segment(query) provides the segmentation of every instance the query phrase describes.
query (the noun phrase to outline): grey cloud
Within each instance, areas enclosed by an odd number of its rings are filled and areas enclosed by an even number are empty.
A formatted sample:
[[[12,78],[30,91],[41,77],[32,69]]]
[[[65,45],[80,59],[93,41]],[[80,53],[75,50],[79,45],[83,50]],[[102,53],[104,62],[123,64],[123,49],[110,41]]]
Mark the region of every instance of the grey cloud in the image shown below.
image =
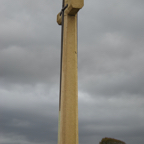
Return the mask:
[[[59,70],[59,57],[58,53],[55,52],[54,49],[48,49],[45,47],[42,48],[44,49],[39,50],[36,52],[29,50],[24,49],[20,47],[16,47],[15,46],[2,50],[0,56],[1,54],[1,66],[0,64],[1,70],[0,75],[7,80],[24,83],[31,83],[31,81],[42,81],[42,80],[51,82],[53,81],[52,78],[55,79],[55,76],[58,80]],[[53,61],[53,56],[55,56],[55,58]],[[55,74],[55,75],[52,74],[56,73]]]
[[[1,77],[3,77],[7,80],[18,82],[31,83],[30,81],[35,81],[35,82],[44,80],[51,81],[52,75],[50,77],[50,73],[56,72],[54,77],[57,77],[59,72],[60,46],[60,40],[58,40],[58,36],[60,37],[60,30],[55,21],[55,26],[59,34],[57,35],[53,30],[52,27],[54,20],[56,21],[56,17],[51,17],[46,18],[47,12],[52,13],[53,10],[47,1],[43,1],[43,3],[39,6],[39,2],[33,3],[31,0],[30,2],[26,1],[15,1],[15,3],[8,1],[2,1],[5,5],[4,9],[1,4],[2,10],[4,15],[1,15],[1,26],[0,31],[1,42],[0,46],[1,50]],[[9,5],[6,3],[9,2]],[[43,6],[45,7],[43,10]]]
[[[21,142],[33,144],[33,143],[44,144],[48,142],[48,140],[51,144],[55,143],[55,139],[57,139],[58,119],[58,104],[57,106],[58,100],[57,93],[53,90],[42,89],[46,86],[41,85],[40,87],[40,85],[36,87],[29,87],[24,86],[24,88],[19,86],[15,86],[15,90],[14,92],[14,87],[10,89],[6,90],[0,90],[1,100],[0,108],[1,120],[1,126],[0,124],[1,130],[2,135],[3,134],[4,138],[2,136],[1,141],[4,139],[4,141],[8,142],[8,141],[21,143],[23,143]]]
[[[82,87],[84,87],[84,91],[88,91],[92,94],[96,96],[96,95],[109,96],[114,96],[124,94],[132,95],[136,95],[143,96],[144,93],[143,88],[144,83],[143,82],[143,74],[140,75],[139,72],[137,76],[133,75],[128,76],[128,73],[126,76],[120,75],[113,76],[112,74],[109,75],[104,78],[104,74],[103,77],[98,77],[96,78],[92,77],[92,79],[88,82],[87,80],[87,84]],[[92,84],[91,88],[90,86],[89,88],[89,84]]]
[[[40,116],[38,116],[26,113],[20,112],[15,112],[8,110],[10,111],[3,111],[1,122],[2,126],[1,127],[1,131],[5,134],[9,133],[10,134],[12,133],[16,135],[21,135],[25,137],[28,141],[38,143],[40,142],[43,143],[47,142],[48,140],[52,142],[57,138],[57,119],[55,118],[47,118]],[[26,126],[18,125],[18,120],[21,124],[22,122],[24,123],[25,121],[25,124],[28,123],[28,126]],[[15,120],[16,122],[16,123],[14,122]]]

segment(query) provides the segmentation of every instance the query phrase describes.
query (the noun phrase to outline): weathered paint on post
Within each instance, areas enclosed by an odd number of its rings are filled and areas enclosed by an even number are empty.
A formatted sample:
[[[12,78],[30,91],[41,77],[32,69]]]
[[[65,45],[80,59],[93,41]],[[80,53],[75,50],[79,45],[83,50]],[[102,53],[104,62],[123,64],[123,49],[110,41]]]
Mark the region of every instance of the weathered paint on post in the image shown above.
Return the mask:
[[[61,94],[61,106],[60,113],[61,111],[60,126],[60,143],[58,144],[78,144],[78,97],[77,70],[77,16],[71,16],[67,14],[65,14],[64,17],[65,21],[64,22],[64,32],[63,49],[62,68]]]
[[[77,67],[78,69],[77,60],[77,13],[80,8],[82,8],[83,4],[83,0],[65,0],[65,5],[68,4],[68,6],[64,12],[64,21],[63,36],[63,40],[62,61],[62,68],[61,73],[62,71],[61,80],[61,93],[60,104],[59,119],[58,144],[78,144],[78,76]],[[60,26],[62,23],[62,16],[60,16],[60,12],[57,16],[57,21]]]

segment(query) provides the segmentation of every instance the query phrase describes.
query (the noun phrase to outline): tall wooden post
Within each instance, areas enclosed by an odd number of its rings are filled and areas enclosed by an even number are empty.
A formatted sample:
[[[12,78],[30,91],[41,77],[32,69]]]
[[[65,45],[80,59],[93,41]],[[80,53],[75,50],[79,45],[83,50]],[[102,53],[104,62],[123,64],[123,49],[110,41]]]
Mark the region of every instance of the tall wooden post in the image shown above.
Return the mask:
[[[62,25],[62,37],[61,58],[61,67],[60,84],[59,115],[59,123],[58,140],[58,144],[78,144],[78,87],[77,60],[77,12],[82,8],[84,4],[84,0],[63,0],[63,3],[62,10],[57,16],[57,21],[59,25]]]

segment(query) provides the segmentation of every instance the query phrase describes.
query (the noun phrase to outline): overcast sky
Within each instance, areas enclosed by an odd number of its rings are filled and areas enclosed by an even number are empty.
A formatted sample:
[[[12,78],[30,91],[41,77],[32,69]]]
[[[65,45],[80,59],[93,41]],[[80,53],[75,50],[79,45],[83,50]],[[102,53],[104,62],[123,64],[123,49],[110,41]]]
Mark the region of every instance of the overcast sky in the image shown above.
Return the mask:
[[[78,24],[78,73],[79,77],[78,81],[79,87],[79,144],[98,144],[103,137],[109,137],[119,139],[129,144],[143,144],[144,140],[144,0],[85,0],[85,6],[79,11]],[[0,0],[0,144],[57,144],[59,91],[60,55],[61,27],[56,24],[56,14],[60,12],[62,1],[56,0]]]

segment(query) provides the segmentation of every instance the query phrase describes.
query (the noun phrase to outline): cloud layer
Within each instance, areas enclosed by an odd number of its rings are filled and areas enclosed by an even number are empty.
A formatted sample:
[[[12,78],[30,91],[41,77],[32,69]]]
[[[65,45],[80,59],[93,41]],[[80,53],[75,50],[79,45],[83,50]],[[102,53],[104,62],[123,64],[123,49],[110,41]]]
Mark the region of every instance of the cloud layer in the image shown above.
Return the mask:
[[[99,143],[103,137],[110,137],[119,139],[124,141],[128,144],[134,144],[136,143],[143,144],[144,126],[144,116],[143,112],[144,106],[144,67],[143,63],[144,59],[144,21],[143,17],[144,9],[144,2],[141,0],[114,1],[116,0],[105,1],[107,0],[99,1],[90,0],[85,2],[85,7],[79,12],[78,21],[78,53],[79,95],[79,144],[95,143]],[[0,144],[52,144],[57,143],[59,90],[60,54],[61,27],[56,24],[56,16],[61,8],[61,2],[49,0],[34,1],[30,0],[1,0],[0,3],[0,100]]]

